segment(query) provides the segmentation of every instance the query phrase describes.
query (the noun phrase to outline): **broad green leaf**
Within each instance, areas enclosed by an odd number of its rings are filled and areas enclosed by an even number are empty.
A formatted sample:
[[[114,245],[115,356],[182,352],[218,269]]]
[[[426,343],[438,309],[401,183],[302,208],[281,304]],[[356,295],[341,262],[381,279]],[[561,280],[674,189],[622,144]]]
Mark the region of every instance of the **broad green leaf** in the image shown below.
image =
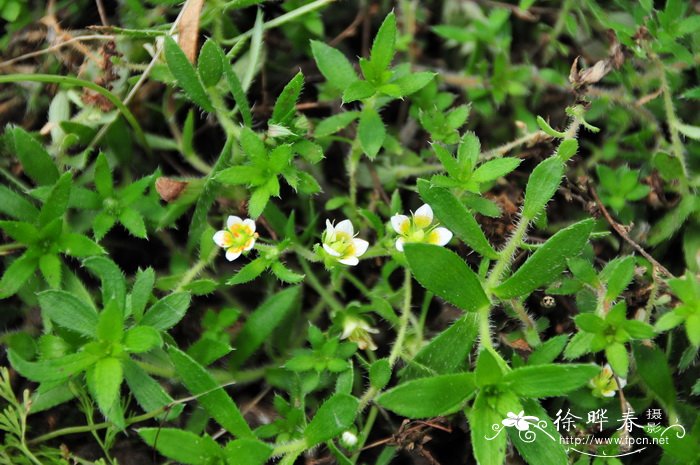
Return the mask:
[[[139,435],[148,445],[157,449],[160,454],[170,459],[186,465],[208,465],[212,463],[216,463],[216,459],[221,457],[223,453],[221,448],[209,435],[199,436],[189,431],[176,428],[153,428],[142,428],[138,430]]]
[[[207,88],[215,86],[221,78],[223,71],[223,62],[222,57],[218,50],[215,42],[211,39],[207,39],[200,50],[197,62],[197,71],[204,87]]]
[[[58,245],[60,250],[67,255],[74,257],[81,258],[104,254],[105,250],[98,244],[82,234],[72,233],[63,233],[58,240]]]
[[[288,314],[292,311],[298,300],[301,287],[295,286],[286,289],[270,297],[251,313],[235,340],[236,351],[232,355],[232,365],[239,366],[252,355],[282,322]]]
[[[31,244],[36,242],[41,238],[40,231],[31,223],[20,221],[0,221],[0,227],[11,239],[24,244]]]
[[[416,379],[401,384],[381,394],[376,400],[378,404],[400,415],[410,418],[429,418],[456,411],[473,392],[475,388],[474,373],[456,373]]]
[[[152,327],[160,331],[164,331],[176,325],[184,316],[189,306],[191,298],[189,292],[178,292],[169,295],[161,299],[150,307],[141,320],[140,324],[146,326]]]
[[[46,226],[52,221],[63,216],[67,209],[72,183],[71,172],[66,172],[60,177],[51,190],[47,199],[41,209],[39,214],[38,221],[38,226]]]
[[[376,92],[376,88],[369,82],[364,80],[357,80],[350,84],[343,93],[342,97],[343,103],[350,103],[359,100],[363,100],[373,96]]]
[[[692,139],[700,140],[700,126],[696,126],[685,124],[680,123],[676,123],[676,129],[684,135]]]
[[[237,165],[225,169],[221,171],[216,175],[216,179],[224,184],[233,185],[244,185],[257,184],[264,179],[263,174],[259,168],[255,166],[245,165]]]
[[[320,121],[314,130],[314,135],[317,137],[325,137],[333,134],[345,128],[359,117],[360,112],[356,111],[346,111],[331,116]]]
[[[173,399],[163,388],[160,384],[156,381],[142,368],[130,359],[126,359],[123,364],[124,376],[130,391],[134,396],[144,412],[151,412],[171,406],[162,414],[158,416],[161,419],[173,419],[177,417],[183,409],[183,404],[173,404]]]
[[[147,326],[137,326],[128,330],[124,336],[124,345],[125,349],[133,353],[137,353],[146,352],[154,348],[162,346],[163,341],[159,332],[154,328]]]
[[[87,370],[87,386],[101,411],[107,416],[118,397],[121,384],[123,380],[123,372],[121,362],[117,358],[111,357],[107,357],[99,360]]]
[[[61,275],[62,263],[58,256],[54,254],[43,254],[39,260],[39,268],[46,281],[50,287],[55,289],[61,287]]]
[[[622,378],[626,378],[627,376],[629,365],[629,355],[624,344],[618,342],[614,342],[606,347],[605,350],[606,357],[610,365],[615,373]]]
[[[431,207],[442,224],[473,249],[488,258],[495,259],[499,256],[486,238],[480,226],[473,216],[455,196],[447,189],[439,187],[431,187],[430,183],[424,180],[418,180],[417,184],[420,195]]]
[[[560,230],[549,239],[539,248],[535,252],[513,275],[500,285],[493,289],[495,295],[501,298],[509,298],[527,295],[536,289],[551,282],[560,276],[566,267],[566,260],[576,256],[582,251],[594,226],[594,220],[587,219]]]
[[[270,270],[280,281],[291,284],[297,284],[303,281],[305,275],[294,272],[278,261],[271,264]]]
[[[151,296],[155,280],[155,271],[150,267],[145,270],[138,269],[130,297],[130,306],[129,311],[134,317],[136,321],[140,321]]]
[[[578,143],[577,139],[564,139],[560,144],[557,149],[557,156],[564,162],[565,162],[575,155],[578,150]]]
[[[517,428],[507,428],[508,435],[518,452],[525,460],[528,464],[545,465],[559,465],[568,463],[567,453],[564,444],[558,431],[553,423],[549,418],[547,413],[539,404],[535,399],[521,399],[522,408],[526,415],[533,416],[545,421],[546,425],[542,428],[545,432],[536,430],[537,436],[535,441],[522,440],[523,438]],[[550,435],[555,439],[548,438],[544,432]]]
[[[38,265],[38,260],[37,255],[28,251],[13,261],[6,269],[0,281],[0,300],[9,297],[17,292],[34,273]]]
[[[397,85],[400,89],[401,96],[408,96],[420,90],[428,84],[436,75],[436,73],[430,72],[420,72],[416,73],[412,73],[402,77],[391,83]]]
[[[91,338],[95,337],[98,323],[98,315],[93,308],[83,301],[71,294],[61,290],[48,290],[38,294],[38,298],[43,314],[58,325],[76,332],[80,334]]]
[[[477,395],[473,407],[468,413],[468,418],[470,427],[472,448],[478,465],[503,465],[505,461],[505,454],[507,439],[507,435],[503,432],[496,434],[492,428],[492,424],[500,425],[504,417],[489,406],[489,399],[481,390]]]
[[[97,339],[114,343],[121,342],[124,331],[124,318],[122,308],[117,305],[115,301],[109,301],[99,315],[98,323],[96,331],[96,335]]]
[[[18,220],[33,223],[36,219],[39,212],[35,206],[24,197],[10,189],[4,185],[0,185],[0,213],[7,215]]]
[[[560,184],[564,173],[564,163],[559,157],[550,157],[536,166],[529,179],[526,188],[525,197],[522,214],[526,218],[533,221],[545,208],[546,204],[550,201]]]
[[[501,380],[506,370],[503,362],[492,349],[484,349],[479,352],[475,372],[475,379],[476,385],[480,388],[498,384]]]
[[[245,154],[249,156],[253,160],[266,160],[267,156],[267,149],[264,143],[257,134],[252,129],[246,128],[242,128],[240,135],[239,142]]]
[[[354,82],[359,80],[352,66],[345,56],[338,50],[319,41],[311,40],[311,47],[312,53],[319,69],[324,76],[331,85],[339,90],[343,91]]]
[[[143,217],[139,211],[134,208],[126,207],[121,212],[119,216],[119,221],[127,230],[133,236],[144,239],[147,239],[147,232]]]
[[[386,129],[382,120],[378,112],[372,108],[364,108],[360,116],[358,128],[358,137],[362,148],[366,155],[371,159],[375,157],[379,151],[384,141],[386,134]]]
[[[430,291],[463,310],[476,311],[490,304],[484,292],[478,277],[460,257],[448,249],[434,245],[426,244],[410,244],[405,244],[405,254],[412,274],[421,285]]]
[[[304,85],[304,75],[300,72],[298,72],[283,89],[276,100],[273,110],[272,116],[270,121],[273,123],[281,123],[283,124],[289,122],[296,112],[296,105],[303,87]]]
[[[59,178],[59,172],[50,155],[38,141],[22,128],[18,126],[12,129],[15,149],[15,154],[20,161],[23,169],[26,174],[39,185],[50,185],[55,183]]]
[[[113,179],[111,169],[109,166],[108,161],[104,153],[99,153],[95,161],[94,174],[94,182],[97,191],[102,198],[110,198],[113,194]]]
[[[582,386],[599,373],[600,369],[597,365],[587,364],[539,364],[541,365],[520,367],[504,375],[502,381],[508,385],[510,390],[520,396],[537,398],[563,395]]]
[[[519,166],[521,162],[521,159],[505,157],[507,158],[500,158],[488,161],[480,165],[473,173],[471,179],[480,183],[492,181],[506,175],[511,172]]]
[[[593,333],[585,332],[579,332],[574,335],[569,342],[564,352],[564,358],[570,360],[575,359],[591,351],[591,344],[595,335]]]
[[[605,300],[610,302],[617,298],[627,287],[634,277],[635,261],[635,256],[628,256],[609,263],[601,273],[601,279],[607,282],[607,288],[605,296]]]
[[[323,403],[307,426],[304,432],[304,436],[307,448],[311,448],[321,443],[329,440],[341,434],[352,426],[358,411],[359,402],[356,398],[346,394],[335,394]]]
[[[224,454],[227,460],[228,465],[264,465],[272,453],[272,448],[263,442],[257,440],[256,439],[238,439],[228,442],[224,450]]]
[[[124,277],[121,270],[112,260],[107,257],[91,257],[83,260],[83,265],[101,280],[102,296],[103,305],[105,306],[110,302],[116,302],[119,307],[123,308],[125,304],[126,292],[126,286]]]
[[[389,383],[392,373],[392,369],[388,359],[385,358],[374,361],[370,366],[369,375],[370,386],[378,390],[382,389]]]
[[[223,389],[205,369],[188,355],[176,348],[171,346],[168,352],[178,375],[187,389],[193,394],[208,413],[225,429],[230,433],[239,437],[252,437],[253,433],[243,417],[238,407]]]
[[[667,408],[673,408],[677,400],[677,395],[674,385],[673,374],[665,355],[658,347],[648,347],[641,343],[632,343],[633,353],[637,368],[636,372],[640,377],[645,385],[663,404]]]
[[[528,365],[538,365],[552,363],[562,352],[566,346],[568,341],[568,334],[560,334],[549,339],[536,348],[528,357],[527,360]]]
[[[97,361],[98,357],[93,354],[86,352],[80,352],[53,359],[42,360],[34,362],[27,361],[19,356],[14,350],[8,349],[8,358],[14,369],[20,374],[27,379],[41,383],[62,380],[81,372],[91,366]]]
[[[476,313],[469,313],[458,319],[448,328],[435,337],[418,352],[401,374],[401,380],[410,380],[415,378],[440,374],[449,374],[455,372],[463,364],[471,350],[478,331],[478,317]]]
[[[393,11],[386,16],[375,37],[371,50],[370,58],[372,65],[376,72],[380,73],[389,67],[394,56],[397,32],[395,15]]]
[[[575,319],[576,325],[583,330],[589,332],[593,333],[597,333],[601,332],[605,330],[607,326],[606,322],[600,317],[594,314],[590,313],[583,313],[576,316]]]
[[[192,101],[204,110],[212,113],[214,109],[208,96],[194,68],[189,61],[184,53],[172,37],[166,35],[164,38],[164,53],[168,67],[173,75],[176,79],[179,86]]]

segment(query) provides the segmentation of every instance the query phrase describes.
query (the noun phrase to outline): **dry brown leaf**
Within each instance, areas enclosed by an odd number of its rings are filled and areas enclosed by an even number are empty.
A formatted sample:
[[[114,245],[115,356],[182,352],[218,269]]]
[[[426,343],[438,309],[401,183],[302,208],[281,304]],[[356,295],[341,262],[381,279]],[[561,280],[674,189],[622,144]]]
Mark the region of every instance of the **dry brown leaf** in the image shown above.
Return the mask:
[[[178,26],[178,43],[181,48],[191,63],[195,62],[197,54],[200,18],[201,12],[203,6],[204,0],[191,0],[186,3],[181,20]]]
[[[175,180],[167,177],[161,177],[156,180],[155,186],[158,193],[163,200],[167,202],[170,202],[178,198],[183,191],[187,186],[189,182]]]

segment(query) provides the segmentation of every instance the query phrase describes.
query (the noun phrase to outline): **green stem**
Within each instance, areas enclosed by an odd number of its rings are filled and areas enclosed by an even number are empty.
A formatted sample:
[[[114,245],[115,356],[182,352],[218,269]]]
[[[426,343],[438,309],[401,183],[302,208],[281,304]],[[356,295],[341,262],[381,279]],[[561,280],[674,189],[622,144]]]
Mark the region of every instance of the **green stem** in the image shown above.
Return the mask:
[[[489,349],[493,350],[493,346],[491,338],[490,323],[489,317],[490,313],[490,306],[483,306],[479,311],[479,326],[480,344],[482,349]]]
[[[355,464],[368,438],[376,419],[378,413],[378,409],[376,406],[372,406],[369,411],[366,420],[359,438],[358,443],[356,446],[356,452],[352,455],[351,460]]]
[[[404,284],[404,299],[397,337],[392,348],[389,358],[390,365],[393,365],[399,358],[402,352],[407,330],[411,310],[412,290],[412,279],[410,271],[406,267],[405,271]]]
[[[309,266],[301,255],[298,254],[299,262],[306,276],[306,281],[335,312],[339,312],[343,311],[344,307],[340,301],[325,289]]]
[[[187,271],[183,276],[177,285],[173,292],[177,292],[181,291],[187,285],[208,265],[208,261],[202,260],[198,260],[196,264]]]
[[[40,74],[12,74],[8,75],[0,76],[0,83],[15,83],[19,81],[36,82],[83,87],[91,90],[106,98],[124,117],[134,130],[146,151],[151,152],[142,129],[134,115],[122,102],[119,98],[107,89],[92,82],[69,76],[64,76]]]
[[[529,224],[530,220],[524,217],[521,217],[512,236],[510,237],[502,251],[499,253],[499,257],[497,261],[489,275],[487,282],[487,292],[489,292],[499,284],[505,273],[510,266],[516,250],[522,243]]]
[[[670,134],[673,154],[680,162],[683,174],[680,178],[680,185],[684,192],[687,192],[689,175],[684,154],[684,147],[679,134],[678,126],[680,122],[675,112],[672,97],[672,91],[669,84],[663,64],[655,54],[652,55],[654,63],[656,64],[659,71],[665,111]]]
[[[286,443],[276,445],[273,450],[271,455],[276,456],[292,454],[297,454],[302,451],[306,448],[306,444],[305,440],[301,439]]]
[[[348,155],[347,166],[349,182],[349,191],[350,203],[354,212],[357,210],[357,181],[356,174],[362,154],[362,151],[359,143],[359,139],[355,139],[352,144],[350,151]]]

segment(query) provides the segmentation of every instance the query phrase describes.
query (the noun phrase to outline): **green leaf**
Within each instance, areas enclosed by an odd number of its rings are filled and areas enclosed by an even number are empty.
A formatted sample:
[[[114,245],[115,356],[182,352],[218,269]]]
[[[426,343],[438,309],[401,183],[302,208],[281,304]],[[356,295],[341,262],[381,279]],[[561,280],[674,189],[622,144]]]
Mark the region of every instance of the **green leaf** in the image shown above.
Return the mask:
[[[130,297],[130,305],[129,312],[133,315],[137,322],[140,321],[146,306],[151,296],[155,280],[155,271],[150,267],[145,270],[138,269]]]
[[[448,328],[432,339],[429,343],[422,347],[401,374],[401,380],[409,380],[420,377],[441,374],[449,374],[458,370],[462,365],[471,351],[478,331],[478,317],[476,313],[469,313],[457,320]]]
[[[227,443],[224,453],[229,465],[264,465],[272,453],[272,448],[268,445],[260,441],[252,439],[237,439]]]
[[[554,130],[542,117],[538,115],[536,119],[537,123],[541,130],[552,137],[557,138],[566,138],[566,133]]]
[[[607,324],[603,319],[598,316],[591,313],[583,313],[576,316],[575,319],[576,325],[581,329],[588,332],[595,333],[599,333],[603,331],[607,328]]]
[[[557,156],[564,162],[565,162],[575,155],[578,150],[578,141],[575,139],[564,139],[560,144],[557,149]]]
[[[386,134],[386,130],[383,122],[378,112],[372,108],[364,108],[360,116],[358,128],[358,135],[362,149],[367,156],[372,159],[377,155],[384,141]]]
[[[267,205],[272,194],[266,186],[261,187],[257,188],[252,194],[249,200],[248,205],[248,213],[251,218],[255,220],[260,216],[265,209]],[[270,178],[271,181],[277,182],[277,178]]]
[[[414,244],[410,243],[405,245],[405,254],[412,274],[421,285],[430,291],[463,310],[476,311],[490,304],[484,292],[478,277],[458,255],[451,251],[439,246],[427,244]]]
[[[113,182],[112,173],[108,163],[108,161],[104,153],[99,153],[96,159],[94,170],[95,170],[94,179],[95,187],[102,198],[108,198],[113,196]]]
[[[296,113],[296,105],[303,87],[304,85],[304,75],[299,71],[284,88],[278,97],[275,103],[270,121],[273,123],[285,123],[290,122],[293,117]]]
[[[363,80],[357,80],[348,86],[343,93],[342,97],[343,103],[350,103],[359,100],[363,100],[373,96],[376,92],[376,88],[372,84],[367,81]]]
[[[473,173],[471,179],[479,183],[488,182],[504,176],[516,169],[522,161],[516,158],[507,158],[500,158],[488,161],[479,166]]]
[[[527,183],[524,203],[522,215],[529,220],[533,220],[544,210],[546,205],[553,196],[560,184],[564,173],[564,164],[560,158],[556,157],[550,157],[536,166],[531,175]]]
[[[378,390],[382,389],[389,383],[392,373],[392,369],[388,359],[384,358],[375,361],[370,365],[369,372],[369,376],[370,386]]]
[[[503,376],[502,381],[509,385],[509,389],[519,396],[536,398],[557,396],[561,396],[582,386],[599,373],[600,369],[597,365],[589,364],[542,364],[534,366],[528,366],[517,368]]]
[[[27,251],[18,258],[13,261],[6,269],[0,281],[0,300],[14,295],[34,273],[38,265],[38,259],[36,255]]]
[[[114,343],[122,342],[121,341],[124,329],[124,319],[122,310],[114,301],[110,301],[106,305],[105,309],[100,313],[96,333],[97,339]]]
[[[505,371],[505,365],[500,356],[491,349],[480,350],[478,355],[475,372],[475,377],[476,385],[481,388],[498,384],[502,378]]]
[[[199,436],[189,431],[176,428],[154,428],[142,428],[138,430],[139,435],[148,445],[157,449],[160,454],[170,459],[186,465],[208,465],[212,463],[216,463],[216,459],[222,457],[222,449],[209,435]]]
[[[615,374],[623,378],[627,377],[629,362],[629,356],[623,343],[615,342],[606,347],[605,351],[606,357]]]
[[[634,343],[632,346],[633,353],[637,368],[636,372],[640,377],[648,389],[661,401],[665,408],[672,408],[676,404],[677,396],[674,385],[673,374],[663,351],[656,347],[648,347],[641,343]]]
[[[232,434],[241,437],[253,437],[253,433],[236,405],[223,389],[204,368],[189,356],[175,347],[171,346],[168,351],[177,373],[188,390],[193,394],[208,413],[225,429]]]
[[[21,221],[0,221],[0,228],[12,239],[23,244],[32,244],[37,242],[41,237],[39,230],[33,224]]]
[[[208,112],[214,112],[214,109],[208,96],[194,68],[189,61],[184,53],[171,36],[167,35],[164,38],[164,53],[168,67],[173,75],[176,79],[179,86],[192,101],[203,109]]]
[[[127,230],[132,235],[139,238],[146,239],[147,237],[147,232],[143,217],[139,211],[134,208],[126,207],[121,212],[119,216],[119,221]]]
[[[50,287],[55,289],[61,287],[61,273],[62,263],[56,254],[45,254],[40,257],[39,262],[39,269]]]
[[[381,394],[376,400],[378,404],[400,415],[410,418],[428,418],[454,412],[459,409],[465,400],[473,393],[475,386],[473,373],[457,373],[416,379],[401,384]]]
[[[296,284],[302,282],[305,276],[305,275],[297,273],[288,268],[280,262],[277,261],[272,263],[271,268],[272,273],[280,280],[286,283],[292,284]]]
[[[568,334],[560,334],[562,335],[555,336],[546,341],[535,349],[529,356],[527,360],[528,365],[539,365],[553,362],[562,352],[567,344],[568,340]]]
[[[538,432],[537,440],[533,441],[528,441],[522,439],[517,428],[507,428],[508,434],[511,441],[525,461],[530,464],[545,465],[560,465],[568,462],[566,449],[559,433],[552,421],[548,418],[548,414],[539,404],[535,399],[521,399],[522,408],[526,415],[535,416],[541,420],[547,420],[543,430],[554,438],[553,440]]]
[[[478,465],[503,465],[505,461],[505,453],[507,438],[505,434],[496,434],[492,428],[492,425],[501,423],[503,416],[490,407],[490,400],[482,390],[477,395],[473,406],[468,415],[471,434],[471,442],[474,454]]]
[[[53,185],[59,178],[59,172],[52,158],[42,145],[27,132],[20,127],[13,127],[12,132],[14,142],[15,154],[20,161],[23,169],[26,174],[39,185]]]
[[[526,295],[559,277],[566,267],[566,260],[579,254],[586,244],[594,225],[594,220],[588,219],[572,225],[557,232],[539,248],[535,252],[513,275],[500,285],[493,289],[495,295],[501,298],[509,298]]]
[[[227,281],[227,285],[235,285],[247,283],[259,277],[270,265],[269,260],[265,257],[257,257],[257,258],[248,263],[239,270],[232,278]]]
[[[149,308],[141,320],[140,324],[146,326],[152,327],[160,331],[164,331],[176,325],[184,316],[190,304],[191,297],[189,292],[176,292],[161,299]]]
[[[372,66],[377,73],[380,73],[389,67],[394,56],[397,32],[395,15],[393,11],[386,16],[375,37],[371,50],[370,58]]]
[[[104,254],[105,250],[98,244],[82,234],[72,233],[63,233],[58,240],[58,245],[60,250],[67,255],[74,257],[81,258]]]
[[[417,73],[412,73],[402,77],[392,82],[392,84],[397,85],[400,89],[401,96],[408,96],[420,90],[432,81],[437,74],[432,72],[419,72]]]
[[[173,404],[173,399],[163,388],[160,384],[156,381],[142,368],[130,359],[126,359],[123,364],[124,377],[129,387],[129,389],[144,412],[151,412],[171,406],[162,414],[158,416],[161,419],[167,419],[171,420],[177,417],[183,409],[183,404]]]
[[[154,328],[147,326],[136,326],[127,331],[124,337],[124,346],[127,351],[134,353],[139,353],[146,352],[154,348],[161,346],[163,342],[159,332]]]
[[[318,125],[315,127],[314,132],[315,137],[325,137],[333,134],[345,128],[359,117],[360,112],[356,111],[346,111],[331,116],[320,121]]]
[[[98,315],[92,307],[68,292],[60,290],[48,290],[38,294],[38,298],[43,314],[58,325],[76,332],[80,334],[91,338],[95,337],[98,321]]]
[[[678,130],[680,132],[691,139],[700,140],[700,126],[694,126],[680,123],[676,123],[676,127]]]
[[[459,238],[476,251],[488,258],[495,259],[499,256],[486,238],[480,226],[473,216],[455,196],[447,189],[439,187],[431,187],[430,183],[424,180],[418,180],[417,184],[420,195],[433,210],[439,221]]]
[[[330,84],[337,89],[342,91],[349,87],[352,83],[359,80],[352,66],[345,56],[338,50],[319,41],[311,40],[311,47],[312,53],[320,71]]]
[[[101,280],[102,296],[103,305],[113,301],[121,308],[125,306],[126,290],[126,286],[123,274],[119,267],[113,261],[107,257],[91,257],[83,260],[83,265]]]
[[[83,371],[92,365],[98,360],[96,355],[86,352],[80,352],[57,358],[31,362],[27,361],[20,356],[12,349],[8,349],[8,358],[14,369],[22,376],[32,381],[41,382],[39,383],[63,380]]]
[[[18,220],[33,223],[36,219],[39,212],[34,205],[21,195],[11,190],[4,185],[0,185],[0,213],[7,215]]]
[[[358,411],[359,402],[356,398],[346,394],[335,394],[323,403],[319,408],[313,418],[304,431],[304,436],[307,448],[311,448],[321,443],[332,439],[341,434],[352,426]]]
[[[241,331],[238,335],[235,341],[235,346],[237,350],[233,353],[231,361],[234,366],[239,366],[258,349],[263,342],[271,335],[275,328],[279,326],[285,318],[292,310],[297,302],[300,292],[300,286],[294,286],[281,291],[269,298],[250,314]]]
[[[113,405],[118,398],[121,384],[123,380],[123,372],[121,363],[117,358],[111,357],[107,357],[99,360],[87,370],[87,386],[101,411],[108,417]]]
[[[49,194],[48,198],[42,207],[39,214],[38,221],[38,226],[46,226],[53,220],[62,217],[67,209],[72,184],[71,173],[66,171],[58,180],[51,190]]]
[[[213,87],[220,81],[223,71],[223,63],[222,56],[217,49],[218,47],[214,41],[210,39],[207,39],[200,50],[197,62],[197,71],[204,87]]]
[[[601,273],[601,279],[607,282],[607,288],[605,296],[605,300],[610,302],[617,298],[626,288],[630,283],[634,277],[635,263],[635,256],[628,256],[609,263]]]

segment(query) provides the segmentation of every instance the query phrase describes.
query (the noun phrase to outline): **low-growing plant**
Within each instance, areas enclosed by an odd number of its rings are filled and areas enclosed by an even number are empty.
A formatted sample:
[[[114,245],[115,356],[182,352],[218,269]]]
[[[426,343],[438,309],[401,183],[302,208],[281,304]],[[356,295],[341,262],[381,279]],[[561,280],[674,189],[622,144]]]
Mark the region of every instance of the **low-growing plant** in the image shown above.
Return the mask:
[[[76,5],[52,1],[44,25],[63,39],[45,50],[21,54],[8,46],[0,82],[10,118],[0,141],[0,228],[3,234],[1,291],[7,366],[0,369],[1,428],[0,464],[160,463],[253,465],[267,463],[415,463],[542,464],[700,463],[700,425],[697,368],[700,334],[698,159],[697,76],[700,22],[690,2],[545,3],[445,2],[439,11],[418,2],[358,6],[289,0],[278,7],[257,2],[97,2],[100,22],[94,33],[62,30],[57,19]],[[21,2],[0,2],[0,15],[17,26],[6,33],[17,35],[30,14]],[[75,24],[93,24],[85,11]],[[69,44],[82,63],[72,62]]]

